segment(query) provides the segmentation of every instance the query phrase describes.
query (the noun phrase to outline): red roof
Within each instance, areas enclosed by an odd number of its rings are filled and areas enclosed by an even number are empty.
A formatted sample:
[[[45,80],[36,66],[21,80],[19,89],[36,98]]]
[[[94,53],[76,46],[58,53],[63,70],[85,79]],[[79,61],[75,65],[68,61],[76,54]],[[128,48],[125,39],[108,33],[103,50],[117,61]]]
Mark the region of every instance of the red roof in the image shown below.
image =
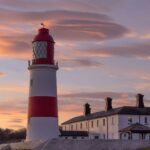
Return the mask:
[[[50,42],[55,43],[53,37],[49,34],[49,30],[45,28],[40,28],[38,33],[35,37],[33,41],[33,42],[38,41],[49,41]]]

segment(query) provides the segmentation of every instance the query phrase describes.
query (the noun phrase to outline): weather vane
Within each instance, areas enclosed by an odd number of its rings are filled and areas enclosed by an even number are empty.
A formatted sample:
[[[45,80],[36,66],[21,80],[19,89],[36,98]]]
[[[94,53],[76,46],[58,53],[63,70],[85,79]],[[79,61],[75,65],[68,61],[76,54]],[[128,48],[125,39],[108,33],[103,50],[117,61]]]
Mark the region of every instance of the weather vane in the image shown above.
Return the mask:
[[[44,29],[45,26],[44,23],[41,23],[41,25]]]

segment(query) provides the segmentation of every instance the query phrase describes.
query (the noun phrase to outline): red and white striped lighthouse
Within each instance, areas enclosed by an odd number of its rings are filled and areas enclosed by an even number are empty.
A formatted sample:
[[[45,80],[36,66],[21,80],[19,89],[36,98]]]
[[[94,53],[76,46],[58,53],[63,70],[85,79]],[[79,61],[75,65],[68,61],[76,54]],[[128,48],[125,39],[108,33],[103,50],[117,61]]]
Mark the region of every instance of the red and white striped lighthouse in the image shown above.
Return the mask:
[[[55,43],[52,37],[49,33],[49,30],[43,27],[44,28],[39,29],[38,33],[35,37],[32,43],[33,47],[33,58],[30,64],[30,61],[29,64],[28,68],[30,72],[30,85],[29,96],[28,117],[27,138],[27,140],[45,140],[55,138],[59,137],[58,119],[57,98],[57,90],[56,71],[58,70],[58,66],[54,61],[54,43]]]

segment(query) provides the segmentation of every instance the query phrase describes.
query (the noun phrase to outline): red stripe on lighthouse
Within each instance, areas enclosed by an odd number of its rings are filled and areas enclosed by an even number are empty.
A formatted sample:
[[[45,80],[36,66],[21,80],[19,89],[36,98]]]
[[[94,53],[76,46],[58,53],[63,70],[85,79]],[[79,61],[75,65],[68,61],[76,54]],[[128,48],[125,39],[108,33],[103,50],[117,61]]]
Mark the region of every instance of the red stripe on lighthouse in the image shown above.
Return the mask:
[[[58,117],[57,104],[57,98],[55,97],[37,96],[39,97],[30,97],[29,100],[29,117]]]

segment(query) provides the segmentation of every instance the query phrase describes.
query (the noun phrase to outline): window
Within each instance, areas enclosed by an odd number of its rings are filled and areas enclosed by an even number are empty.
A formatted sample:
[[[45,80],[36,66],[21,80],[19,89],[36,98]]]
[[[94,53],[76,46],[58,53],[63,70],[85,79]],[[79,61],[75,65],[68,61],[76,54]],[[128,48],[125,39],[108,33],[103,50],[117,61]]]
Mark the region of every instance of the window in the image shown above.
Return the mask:
[[[33,45],[33,57],[34,59],[45,58],[47,57],[47,42],[41,41],[39,42],[34,42]]]
[[[91,128],[93,128],[94,124],[93,126],[93,121],[91,121]]]
[[[105,126],[105,119],[103,119],[103,126]]]
[[[103,134],[103,139],[105,139],[105,134]]]
[[[82,123],[80,123],[80,129],[82,129]]]
[[[99,120],[97,120],[97,128],[99,125]]]
[[[33,79],[31,79],[30,82],[30,87],[34,86],[33,85]]]
[[[99,136],[95,136],[94,139],[99,139]]]
[[[101,134],[99,134],[99,139],[101,139]]]
[[[145,134],[142,134],[142,139],[145,139]]]
[[[144,123],[147,124],[148,124],[148,118],[146,116],[144,119]]]
[[[112,125],[114,125],[114,117],[112,117]]]
[[[71,125],[71,130],[73,130],[73,125]]]
[[[128,117],[128,124],[132,124],[132,120],[133,122],[132,118],[133,117]]]
[[[88,128],[88,122],[86,122],[86,128]]]
[[[132,139],[132,135],[130,133],[128,136],[128,139]]]
[[[78,128],[77,127],[77,123],[76,126],[76,131]]]

